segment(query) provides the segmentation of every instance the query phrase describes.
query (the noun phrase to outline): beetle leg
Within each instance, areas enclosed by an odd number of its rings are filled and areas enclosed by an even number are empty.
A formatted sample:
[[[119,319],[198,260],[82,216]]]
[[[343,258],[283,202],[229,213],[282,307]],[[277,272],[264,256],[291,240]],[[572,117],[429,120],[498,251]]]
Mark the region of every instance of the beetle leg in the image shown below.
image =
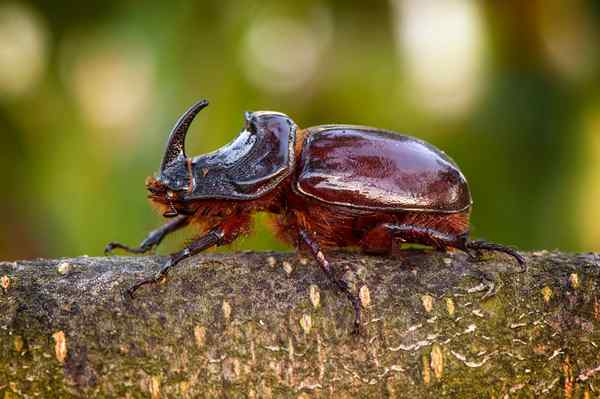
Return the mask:
[[[132,247],[116,242],[111,242],[106,246],[104,251],[105,255],[111,254],[114,249],[119,248],[131,253],[136,253],[141,254],[149,251],[160,244],[163,239],[170,233],[175,231],[185,226],[188,222],[189,216],[185,215],[180,215],[162,226],[150,232],[146,238],[142,241],[138,247]]]
[[[344,293],[353,305],[355,317],[354,320],[354,327],[353,332],[356,334],[360,333],[361,315],[361,306],[359,298],[353,294],[345,281],[337,278],[331,265],[324,255],[318,243],[311,238],[309,236],[304,230],[300,230],[299,234],[305,244],[306,244],[319,265],[330,281],[334,283],[338,289]]]
[[[150,278],[142,280],[129,288],[126,292],[132,299],[137,289],[145,285],[159,282],[167,276],[169,270],[183,260],[204,250],[211,247],[222,243],[225,233],[220,227],[211,229],[208,233],[180,251],[170,255],[167,261],[156,275]]]
[[[377,235],[381,236],[384,232],[393,237],[407,243],[417,243],[431,246],[437,249],[442,250],[449,246],[455,247],[456,243],[456,236],[449,234],[430,228],[406,224],[402,224],[384,223],[369,231],[363,240],[366,245],[370,245],[369,238]]]
[[[379,229],[385,229],[391,233],[394,237],[400,238],[403,242],[416,243],[432,246],[439,249],[447,247],[452,247],[464,251],[472,257],[477,258],[480,250],[485,250],[501,252],[511,256],[516,260],[521,267],[522,272],[527,270],[524,257],[514,250],[506,246],[481,240],[468,241],[468,234],[464,234],[457,236],[452,234],[444,233],[434,229],[425,227],[403,224],[398,225],[389,223],[385,223],[376,227],[372,230]]]
[[[465,251],[470,254],[470,251],[474,251],[478,252],[481,250],[486,250],[500,252],[504,253],[513,257],[519,264],[521,268],[521,272],[527,271],[527,266],[525,260],[525,258],[512,248],[499,244],[489,242],[482,240],[473,240],[469,241],[465,236],[463,246],[457,248],[465,250]]]

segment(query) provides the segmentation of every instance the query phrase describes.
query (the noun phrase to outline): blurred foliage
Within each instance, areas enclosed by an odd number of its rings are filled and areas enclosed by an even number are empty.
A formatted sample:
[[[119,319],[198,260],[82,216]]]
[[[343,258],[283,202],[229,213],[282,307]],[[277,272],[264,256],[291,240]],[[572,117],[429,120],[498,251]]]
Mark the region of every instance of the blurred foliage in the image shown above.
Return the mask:
[[[600,250],[600,8],[598,1],[558,0],[480,2],[465,0],[392,0],[388,2],[346,2],[331,0],[296,2],[262,1],[180,1],[159,2],[39,0],[0,2],[0,166],[5,179],[0,204],[5,214],[0,229],[0,259],[49,256],[99,255],[108,240],[136,243],[162,222],[147,203],[143,179],[157,171],[168,131],[182,111],[198,98],[210,98],[211,106],[198,118],[188,139],[188,153],[197,154],[218,148],[239,133],[245,110],[274,109],[288,114],[301,126],[338,122],[383,127],[420,137],[443,149],[455,159],[469,180],[474,200],[473,235],[529,249]],[[236,249],[284,249],[269,233],[265,216],[258,216],[257,233],[232,246]],[[169,240],[161,252],[177,247],[194,232],[186,231]]]

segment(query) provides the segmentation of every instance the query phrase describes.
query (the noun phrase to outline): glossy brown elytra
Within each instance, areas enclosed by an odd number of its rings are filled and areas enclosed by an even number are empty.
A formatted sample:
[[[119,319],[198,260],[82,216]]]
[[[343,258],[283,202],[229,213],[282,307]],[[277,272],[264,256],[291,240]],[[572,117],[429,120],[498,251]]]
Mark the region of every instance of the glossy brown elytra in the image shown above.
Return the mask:
[[[519,264],[524,265],[524,258],[511,248],[489,242],[468,240],[469,219],[472,202],[466,179],[452,160],[437,148],[419,139],[376,128],[348,125],[325,125],[301,129],[287,116],[278,112],[262,111],[245,114],[245,125],[238,137],[229,144],[211,153],[191,158],[185,154],[185,137],[192,120],[208,103],[204,100],[192,106],[177,122],[170,135],[158,175],[147,180],[147,187],[152,201],[170,221],[149,234],[139,247],[132,248],[118,243],[110,243],[106,249],[107,254],[117,247],[135,253],[145,253],[159,244],[166,235],[189,224],[199,225],[203,235],[181,251],[172,254],[156,276],[139,282],[127,291],[131,295],[142,285],[156,282],[166,276],[169,269],[184,259],[211,247],[229,244],[241,235],[249,233],[253,214],[258,211],[270,212],[276,219],[278,236],[301,249],[308,249],[327,276],[352,302],[355,313],[355,330],[359,329],[361,321],[360,300],[336,274],[335,269],[322,251],[333,248],[358,247],[369,253],[387,254],[399,242],[423,244],[442,250],[454,248],[471,253],[486,250],[503,252],[515,258]]]

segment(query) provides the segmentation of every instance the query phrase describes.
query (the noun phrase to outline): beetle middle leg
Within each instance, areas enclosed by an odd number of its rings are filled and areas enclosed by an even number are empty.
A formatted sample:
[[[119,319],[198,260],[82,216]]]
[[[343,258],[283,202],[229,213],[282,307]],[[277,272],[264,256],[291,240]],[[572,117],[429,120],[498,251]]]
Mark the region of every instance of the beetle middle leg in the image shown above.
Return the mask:
[[[160,244],[167,235],[187,225],[189,220],[189,215],[180,215],[162,226],[150,232],[146,238],[142,241],[138,247],[132,247],[116,242],[111,242],[106,246],[104,251],[105,255],[111,254],[113,250],[119,248],[131,253],[136,253],[141,254],[149,251]]]
[[[361,306],[359,298],[354,294],[352,292],[346,282],[336,277],[334,270],[329,262],[325,257],[318,243],[311,238],[304,230],[300,230],[299,234],[302,240],[307,246],[319,265],[330,281],[334,283],[336,287],[344,293],[353,305],[354,311],[354,327],[353,331],[356,335],[360,333],[361,317]]]

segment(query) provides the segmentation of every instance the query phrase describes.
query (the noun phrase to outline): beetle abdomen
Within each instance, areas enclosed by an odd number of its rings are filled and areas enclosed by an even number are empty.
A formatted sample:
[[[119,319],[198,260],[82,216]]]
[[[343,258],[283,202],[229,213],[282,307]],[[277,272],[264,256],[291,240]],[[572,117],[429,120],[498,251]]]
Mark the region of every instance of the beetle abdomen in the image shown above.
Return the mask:
[[[328,203],[366,209],[405,210],[452,213],[464,211],[471,206],[471,197],[466,180],[454,162],[441,151],[429,144],[415,138],[369,127],[342,125],[326,125],[309,128],[306,141],[302,152],[296,188],[302,193]]]

